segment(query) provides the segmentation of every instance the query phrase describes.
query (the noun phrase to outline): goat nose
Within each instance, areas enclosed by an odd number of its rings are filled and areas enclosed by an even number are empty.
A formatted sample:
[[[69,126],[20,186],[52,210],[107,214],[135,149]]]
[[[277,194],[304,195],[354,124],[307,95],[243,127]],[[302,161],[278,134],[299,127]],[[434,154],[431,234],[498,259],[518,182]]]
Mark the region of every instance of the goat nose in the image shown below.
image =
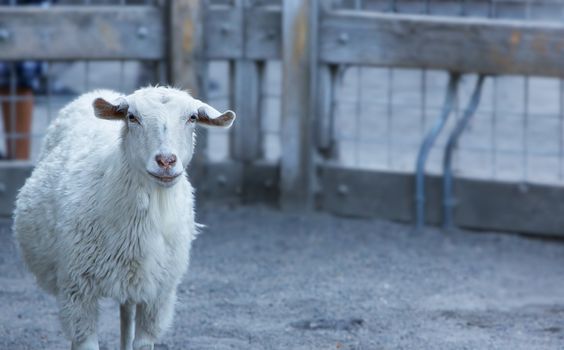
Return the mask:
[[[173,154],[167,155],[160,154],[155,157],[155,159],[160,168],[168,169],[175,165],[177,159],[176,155]]]

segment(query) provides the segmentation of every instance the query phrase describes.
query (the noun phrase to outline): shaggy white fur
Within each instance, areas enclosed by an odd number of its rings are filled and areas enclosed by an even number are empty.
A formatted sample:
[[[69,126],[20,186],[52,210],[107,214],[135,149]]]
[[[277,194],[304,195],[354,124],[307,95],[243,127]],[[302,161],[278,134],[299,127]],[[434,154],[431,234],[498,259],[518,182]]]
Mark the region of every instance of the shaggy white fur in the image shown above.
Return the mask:
[[[184,170],[193,155],[195,125],[230,127],[236,115],[230,110],[222,114],[183,91],[165,87],[147,87],[126,96],[107,90],[96,91],[83,95],[65,107],[48,129],[38,164],[20,192],[16,204],[14,230],[25,261],[42,288],[56,296],[59,305],[62,328],[72,342],[72,349],[98,349],[96,328],[99,298],[111,297],[121,304],[121,349],[152,349],[154,342],[172,322],[176,288],[187,268],[191,243],[196,234],[192,188]]]

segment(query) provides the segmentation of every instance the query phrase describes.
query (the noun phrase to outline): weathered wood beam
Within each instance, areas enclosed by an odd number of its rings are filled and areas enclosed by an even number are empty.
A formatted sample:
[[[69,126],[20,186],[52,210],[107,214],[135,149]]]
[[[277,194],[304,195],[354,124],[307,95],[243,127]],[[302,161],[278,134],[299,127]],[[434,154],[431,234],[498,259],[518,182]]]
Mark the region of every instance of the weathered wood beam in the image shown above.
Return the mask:
[[[319,40],[320,44],[320,60],[325,63],[340,64],[354,64],[439,69],[463,72],[477,72],[489,74],[518,74],[548,76],[564,76],[564,25],[556,23],[543,23],[514,20],[380,13],[343,10],[321,12]],[[281,57],[281,12],[279,7],[271,6],[246,8],[247,18],[254,19],[247,22],[245,31],[241,29],[241,16],[225,7],[210,8],[207,18],[207,28],[214,28],[206,35],[207,57],[215,59],[236,59],[245,57],[258,60],[277,59]]]
[[[559,214],[564,211],[564,188],[554,185],[532,184],[464,178],[457,178],[454,185],[457,204],[455,211],[454,222],[456,226],[475,229],[526,233],[564,237],[564,216]],[[372,217],[405,222],[414,222],[413,199],[414,174],[354,169],[331,165],[319,165],[321,193],[320,204],[324,210],[341,215],[359,217]],[[441,221],[441,176],[430,175],[426,177],[428,192],[428,207],[426,213],[426,221],[438,225]]]
[[[260,7],[252,7],[247,9],[246,18],[247,18],[245,36],[246,44],[244,56],[251,59],[270,60],[281,59],[282,37],[282,21],[281,8],[273,6],[262,6]]]
[[[0,60],[19,60],[23,58],[31,60],[111,60],[124,59],[157,60],[165,57],[165,31],[162,19],[162,11],[159,7],[149,6],[54,6],[49,8],[35,7],[0,7]]]
[[[396,14],[366,13],[355,11],[340,10],[325,13],[321,18],[320,29],[320,60],[326,63],[341,64],[357,64],[402,67],[440,69],[467,73],[504,74],[514,74],[564,77],[564,25],[553,23],[537,23],[509,20]]]
[[[244,40],[243,35],[244,31],[243,24],[244,24],[242,7],[238,6],[209,6],[204,13],[205,18],[204,22],[205,34],[204,46],[205,54],[207,59],[236,59],[244,57]]]
[[[315,60],[313,55],[316,51],[315,26],[316,13],[315,8],[316,0],[284,0],[283,6],[282,26],[283,30],[282,69],[283,83],[281,103],[281,139],[283,151],[281,155],[281,205],[284,209],[297,210],[309,209],[313,207],[313,144],[312,125],[314,108],[312,94],[314,79],[313,63]]]
[[[167,9],[168,37],[167,56],[168,62],[167,66],[168,70],[167,74],[168,82],[177,87],[190,90],[191,95],[205,101],[207,97],[207,88],[208,68],[203,54],[204,50],[203,0],[176,0],[165,2],[169,5]],[[206,151],[208,138],[206,129],[197,127],[197,140],[196,151],[189,167],[190,178],[198,184],[203,182],[207,175],[207,162]]]
[[[167,41],[168,77],[169,83],[181,88],[189,89],[192,95],[199,98],[205,98],[206,89],[204,88],[207,75],[207,67],[204,57],[204,27],[202,19],[203,10],[201,0],[178,0],[168,2],[168,17],[166,21],[168,24],[168,43]]]
[[[230,148],[232,158],[245,162],[245,169],[252,162],[260,158],[262,142],[261,138],[262,134],[261,123],[261,100],[264,64],[247,58],[241,58],[236,60],[232,60],[230,68],[231,74],[231,90],[232,105],[239,117],[232,130]],[[255,18],[249,17],[248,4],[245,0],[235,0],[234,7],[231,12],[239,13],[238,16],[242,18],[242,23],[249,23],[254,22]],[[248,42],[242,42],[242,51],[244,51]],[[246,28],[242,28],[243,32],[247,32]]]
[[[210,59],[237,59],[246,58],[258,60],[281,59],[281,41],[282,31],[280,7],[272,6],[212,6],[207,9],[205,16],[205,27],[206,31],[205,44],[206,57]]]

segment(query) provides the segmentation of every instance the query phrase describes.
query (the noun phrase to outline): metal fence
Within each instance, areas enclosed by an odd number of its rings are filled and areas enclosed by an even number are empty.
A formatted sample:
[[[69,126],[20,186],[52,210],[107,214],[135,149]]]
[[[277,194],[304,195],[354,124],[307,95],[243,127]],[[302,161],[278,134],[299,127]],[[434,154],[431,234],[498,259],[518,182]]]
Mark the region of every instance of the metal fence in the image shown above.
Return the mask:
[[[462,203],[454,198],[449,174],[455,173],[458,177],[516,183],[525,195],[530,184],[563,185],[563,85],[560,72],[526,72],[517,70],[508,72],[489,71],[482,89],[480,102],[470,117],[470,123],[455,145],[454,152],[446,151],[448,142],[456,125],[460,126],[465,104],[469,99],[478,76],[463,77],[454,96],[453,118],[447,119],[443,130],[430,149],[426,168],[429,174],[444,174],[447,179],[442,189],[442,209],[431,209],[429,220],[437,221],[441,214],[446,227],[452,223],[452,207]],[[337,115],[356,115],[355,121],[344,125],[339,125],[334,133],[339,163],[351,167],[400,172],[413,172],[425,132],[432,127],[443,106],[443,93],[447,88],[448,72],[415,67],[405,68],[379,67],[356,65],[346,69],[342,75],[335,111]],[[380,13],[420,15],[419,19],[440,17],[489,20],[491,35],[496,36],[496,21],[506,24],[509,18],[517,29],[534,23],[546,29],[560,26],[564,18],[564,5],[557,1],[514,1],[342,1],[336,8]],[[535,52],[555,49],[540,39],[527,49]],[[424,192],[418,192],[415,199],[423,207],[425,199]],[[420,207],[417,221],[422,224],[425,214]],[[452,170],[444,164],[452,153]],[[479,63],[467,71],[480,72]],[[522,197],[524,207],[532,201]],[[546,211],[545,215],[555,215],[552,209]],[[491,224],[477,225],[488,229]],[[470,205],[471,211],[480,203]],[[536,66],[534,60],[528,65]],[[507,51],[510,57],[514,52]]]
[[[194,89],[194,93],[221,108],[235,109],[240,117],[233,130],[212,132],[201,137],[198,175],[200,199],[226,196],[245,201],[274,200],[286,208],[318,208],[344,215],[381,217],[414,222],[417,202],[428,210],[419,214],[429,222],[440,223],[447,212],[455,211],[449,221],[462,226],[560,235],[564,222],[558,218],[564,173],[564,87],[562,71],[564,5],[561,1],[491,0],[421,1],[395,0],[303,1],[185,0],[172,2],[118,1],[60,1],[48,8],[23,8],[15,1],[0,9],[0,59],[9,67],[11,90],[0,97],[15,109],[21,97],[17,92],[18,61],[40,61],[43,68],[40,87],[34,91],[33,130],[28,134],[4,126],[3,138],[7,145],[23,137],[32,137],[32,161],[45,127],[61,106],[76,95],[94,88],[111,88],[127,92],[147,83],[169,83]],[[428,160],[423,164],[425,197],[416,196],[416,162],[425,141],[444,109],[449,82],[452,88],[452,112],[445,116],[444,128],[428,151]],[[481,98],[459,140],[454,140],[452,191],[444,190],[445,149],[454,130],[462,125],[472,95]],[[2,175],[6,198],[10,198],[20,182],[13,180],[15,162],[7,161],[1,165],[11,170]],[[29,46],[17,42],[15,35],[27,35],[38,40]],[[480,95],[475,93],[479,73],[485,76]],[[59,35],[68,39],[53,46],[51,39]],[[17,23],[35,23],[30,29]],[[108,42],[108,37],[118,38],[118,43]]]
[[[394,219],[440,222],[489,229],[493,228],[561,234],[562,223],[555,220],[560,206],[556,199],[562,192],[563,119],[562,70],[557,61],[545,61],[551,54],[561,55],[558,46],[548,37],[562,28],[563,4],[557,1],[516,1],[340,1],[333,9],[344,17],[364,24],[357,27],[370,31],[374,42],[383,43],[389,53],[364,45],[366,52],[357,52],[356,57],[347,57],[335,46],[328,60],[347,58],[352,65],[340,70],[334,112],[337,116],[355,115],[353,122],[336,123],[331,136],[338,166],[331,167],[340,175],[328,175],[329,186],[338,190],[324,203],[334,211],[352,215],[371,212]],[[336,41],[342,46],[359,43],[344,27]],[[449,101],[443,101],[447,86],[452,86],[452,112],[439,117]],[[342,166],[375,170],[370,173],[344,173]],[[393,22],[389,27],[383,23],[369,27],[366,12],[374,13],[372,21]],[[449,73],[463,74],[456,84],[449,85]],[[420,167],[417,181],[400,174],[417,172],[416,162]],[[385,199],[383,205],[369,199],[357,200],[369,196]],[[484,84],[479,86],[476,73],[485,74]],[[468,111],[471,95],[477,109]],[[422,177],[424,171],[436,176]],[[351,30],[358,37],[362,32]],[[451,174],[456,174],[453,186]],[[433,127],[439,136],[434,138]]]
[[[462,176],[538,183],[563,184],[562,81],[558,78],[510,75],[512,76],[493,76],[486,79],[480,104],[470,127],[460,140],[455,157],[455,171]],[[356,66],[344,72],[337,96],[337,114],[354,114],[357,118],[348,129],[338,128],[335,137],[341,145],[342,162],[350,166],[412,172],[422,136],[442,107],[442,93],[446,88],[448,77],[447,72],[420,69],[384,68]],[[558,1],[512,1],[370,1],[344,2],[340,7],[385,12],[499,19],[517,19],[531,21],[563,23],[564,19],[564,4]],[[464,78],[456,99],[455,114],[460,117],[460,102],[469,99],[475,77]],[[433,152],[428,164],[429,173],[442,173],[442,152]],[[443,133],[434,146],[438,150],[444,149],[448,133]],[[367,154],[366,147],[374,144],[380,152]],[[361,124],[376,132],[370,133],[360,128]],[[375,115],[386,116],[379,118],[369,117]]]

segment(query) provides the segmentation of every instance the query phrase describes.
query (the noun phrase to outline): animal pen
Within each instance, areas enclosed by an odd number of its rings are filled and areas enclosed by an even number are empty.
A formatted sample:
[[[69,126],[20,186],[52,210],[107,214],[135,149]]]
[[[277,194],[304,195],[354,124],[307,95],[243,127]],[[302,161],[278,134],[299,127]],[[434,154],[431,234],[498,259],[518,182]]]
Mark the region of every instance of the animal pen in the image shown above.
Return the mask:
[[[563,235],[564,186],[564,3],[558,0],[366,0],[332,1],[298,0],[58,1],[48,6],[25,6],[13,0],[0,7],[0,60],[9,68],[9,91],[0,97],[16,119],[15,106],[22,99],[34,99],[33,127],[30,134],[4,129],[3,145],[28,136],[33,141],[30,161],[3,160],[0,164],[0,213],[10,215],[16,193],[31,171],[44,131],[59,109],[78,94],[96,88],[109,88],[128,93],[140,85],[169,84],[190,89],[194,95],[222,109],[234,109],[240,118],[230,132],[198,132],[198,153],[188,171],[198,187],[197,199],[222,198],[244,202],[268,201],[290,210],[319,209],[342,215],[375,217],[417,223],[553,235]],[[17,66],[21,61],[37,61],[42,65],[42,78],[32,97],[18,95]]]

